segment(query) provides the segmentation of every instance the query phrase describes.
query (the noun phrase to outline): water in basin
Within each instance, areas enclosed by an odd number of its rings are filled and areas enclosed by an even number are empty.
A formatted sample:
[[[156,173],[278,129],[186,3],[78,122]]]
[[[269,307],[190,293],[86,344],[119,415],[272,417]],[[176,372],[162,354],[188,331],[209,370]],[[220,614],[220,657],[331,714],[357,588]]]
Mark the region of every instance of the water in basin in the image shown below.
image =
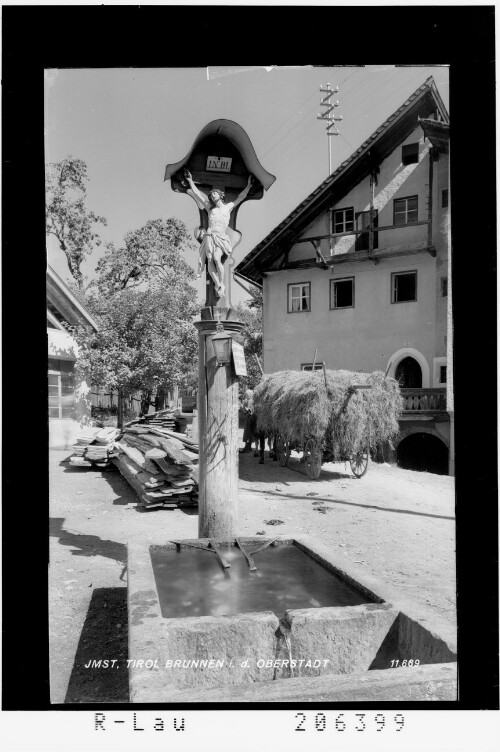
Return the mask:
[[[166,618],[196,616],[218,616],[271,610],[280,618],[286,609],[358,605],[372,601],[369,597],[356,589],[314,560],[294,545],[280,545],[266,549],[254,555],[257,571],[251,572],[241,551],[236,547],[220,547],[224,557],[231,565],[229,569],[222,569],[219,559],[214,553],[184,546],[179,550],[154,548],[150,551],[162,616]],[[245,545],[245,550],[250,554],[258,545]]]

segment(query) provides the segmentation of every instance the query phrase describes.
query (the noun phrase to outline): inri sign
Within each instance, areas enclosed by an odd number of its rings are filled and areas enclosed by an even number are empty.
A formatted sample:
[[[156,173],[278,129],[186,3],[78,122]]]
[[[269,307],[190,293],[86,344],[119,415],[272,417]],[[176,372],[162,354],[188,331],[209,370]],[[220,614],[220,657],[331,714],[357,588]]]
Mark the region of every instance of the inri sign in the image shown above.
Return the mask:
[[[213,156],[207,156],[207,162],[206,167],[207,171],[228,172],[231,170],[232,158],[221,157]]]

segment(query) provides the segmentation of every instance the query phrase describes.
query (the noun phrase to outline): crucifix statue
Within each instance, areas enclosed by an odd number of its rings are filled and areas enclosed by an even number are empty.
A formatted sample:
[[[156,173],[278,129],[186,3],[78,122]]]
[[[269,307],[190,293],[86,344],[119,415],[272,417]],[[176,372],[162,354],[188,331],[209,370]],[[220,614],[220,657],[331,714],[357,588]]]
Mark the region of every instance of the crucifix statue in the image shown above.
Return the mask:
[[[238,211],[243,202],[250,200],[260,200],[276,179],[262,167],[247,134],[236,122],[221,119],[210,122],[200,131],[191,148],[184,158],[175,163],[168,164],[165,171],[165,180],[171,180],[172,190],[178,193],[186,193],[195,201],[200,215],[199,225],[193,232],[199,244],[198,277],[202,275],[204,266],[206,266],[206,299],[201,311],[202,320],[214,320],[215,310],[219,309],[225,320],[237,318],[231,303],[231,285],[234,250],[243,237],[236,227]]]
[[[200,312],[200,319],[194,323],[199,335],[198,362],[198,393],[197,398],[199,449],[199,521],[198,534],[200,538],[230,539],[238,533],[238,414],[239,372],[235,356],[235,347],[243,344],[242,331],[243,325],[231,303],[232,255],[242,236],[236,228],[237,213],[242,203],[248,200],[260,200],[276,179],[260,165],[247,133],[236,122],[220,119],[208,123],[199,134],[187,155],[182,160],[166,166],[165,179],[171,180],[172,191],[189,194],[199,208],[199,226],[193,234],[200,244],[197,274],[201,276],[206,265],[206,301]],[[229,346],[221,359],[216,350],[218,333]]]
[[[246,198],[252,187],[253,177],[249,175],[247,184],[243,191],[237,196],[233,202],[224,203],[224,192],[219,189],[214,189],[207,195],[198,189],[193,181],[190,171],[184,168],[184,177],[183,186],[189,186],[186,191],[195,201],[200,209],[206,211],[208,215],[208,229],[199,228],[194,235],[200,243],[197,278],[200,278],[206,261],[208,272],[214,283],[216,296],[220,299],[225,295],[224,274],[224,262],[231,254],[234,246],[227,232],[229,225],[231,212]]]

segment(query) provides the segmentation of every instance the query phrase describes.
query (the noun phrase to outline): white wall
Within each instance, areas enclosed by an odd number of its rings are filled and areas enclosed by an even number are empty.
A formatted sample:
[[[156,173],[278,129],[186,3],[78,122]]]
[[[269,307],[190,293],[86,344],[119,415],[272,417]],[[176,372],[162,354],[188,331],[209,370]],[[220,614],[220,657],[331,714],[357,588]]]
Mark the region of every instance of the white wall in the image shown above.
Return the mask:
[[[264,367],[266,372],[300,368],[302,363],[312,362],[317,347],[317,360],[325,362],[327,368],[367,371],[385,370],[393,357],[392,373],[405,352],[414,352],[423,366],[423,387],[436,386],[435,359],[446,357],[447,317],[447,298],[441,295],[441,277],[447,277],[448,231],[448,209],[442,209],[442,190],[448,186],[448,156],[441,154],[434,163],[433,196],[433,244],[437,250],[436,258],[424,251],[403,257],[380,260],[378,264],[368,261],[338,264],[328,271],[317,268],[268,272],[264,282]],[[430,145],[419,126],[389,156],[381,165],[375,192],[374,206],[379,210],[379,226],[393,225],[393,199],[418,195],[418,221],[427,220]],[[378,248],[414,249],[427,247],[428,225],[379,232]],[[391,304],[391,273],[417,270],[417,298],[415,302]],[[355,308],[330,310],[330,280],[353,276],[355,280]],[[288,284],[311,282],[311,312],[288,313]],[[335,208],[353,207],[355,212],[369,210],[369,180],[368,176],[338,203]],[[302,232],[302,238],[330,233],[329,212],[325,212]],[[419,142],[419,162],[404,166],[402,162],[402,145]],[[311,243],[300,243],[291,248],[290,261],[315,257]],[[335,254],[354,250],[354,236],[340,239],[335,245]],[[330,256],[329,240],[321,242],[324,256]]]
[[[85,381],[76,382],[75,396],[77,420],[54,418],[49,418],[49,448],[68,449],[74,444],[81,425],[85,425],[91,418],[91,408],[89,396],[90,388]],[[68,331],[47,327],[48,345],[48,357],[68,361],[75,362],[78,355],[78,346]]]
[[[421,353],[432,371],[436,336],[435,259],[425,252],[410,257],[382,260],[376,265],[370,262],[343,264],[333,268],[333,272],[320,269],[293,270],[268,273],[264,283],[264,368],[266,372],[288,369],[299,370],[303,362],[312,362],[317,347],[317,361],[324,361],[327,368],[367,371],[386,370],[390,357],[402,348],[413,348]],[[391,299],[391,273],[417,270],[417,301],[392,304]],[[355,290],[355,308],[329,310],[330,280],[354,276]],[[288,283],[311,282],[311,312],[288,313]]]
[[[51,327],[47,327],[48,339],[48,354],[49,358],[54,358],[59,359],[76,361],[78,350],[76,343],[72,336],[65,330],[55,329]]]
[[[436,280],[436,306],[437,310],[436,319],[437,324],[436,337],[436,357],[445,357],[447,352],[448,326],[451,331],[451,321],[448,322],[448,306],[448,297],[441,294],[441,279],[449,277],[448,263],[449,243],[449,212],[449,208],[442,208],[442,190],[449,188],[449,159],[447,154],[440,154],[438,159],[434,164],[434,188],[435,192],[433,218],[433,242],[437,252],[436,265],[437,269]],[[451,291],[451,280],[448,278],[448,287]]]
[[[418,195],[418,221],[428,219],[427,206],[430,143],[424,139],[423,132],[419,125],[381,164],[374,191],[374,207],[378,212],[378,226],[388,226],[393,224],[393,205],[395,199]],[[378,248],[396,248],[412,246],[425,246],[427,239],[427,225],[415,227],[402,228],[378,233]],[[353,208],[355,213],[370,210],[370,181],[368,175],[332,208],[336,209]],[[330,233],[329,211],[320,216],[301,234],[306,237]],[[408,165],[402,165],[402,145],[419,142],[419,162]],[[289,257],[290,261],[314,257],[314,250],[310,243],[301,243],[293,246]],[[333,245],[333,254],[344,253],[354,250],[355,236],[345,236],[336,240]],[[321,243],[321,250],[324,256],[330,256],[330,242],[324,239]]]

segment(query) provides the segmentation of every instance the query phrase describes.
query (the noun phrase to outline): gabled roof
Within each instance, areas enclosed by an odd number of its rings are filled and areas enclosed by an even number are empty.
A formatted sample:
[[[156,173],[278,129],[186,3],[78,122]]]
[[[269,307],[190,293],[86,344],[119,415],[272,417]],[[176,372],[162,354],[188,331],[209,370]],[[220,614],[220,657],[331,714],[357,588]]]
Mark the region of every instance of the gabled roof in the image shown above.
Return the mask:
[[[427,118],[431,115],[445,123],[449,123],[449,117],[432,75],[383,123],[375,130],[369,138],[278,225],[239,263],[234,273],[250,281],[259,283],[265,270],[271,268],[276,259],[297,240],[303,230],[323,212],[338,203],[338,201],[370,173],[374,166],[378,165],[417,127],[419,118]]]
[[[70,324],[75,325],[82,324],[85,326],[91,326],[96,332],[98,329],[98,323],[65,283],[54,270],[48,264],[46,275],[47,300],[59,311]]]

